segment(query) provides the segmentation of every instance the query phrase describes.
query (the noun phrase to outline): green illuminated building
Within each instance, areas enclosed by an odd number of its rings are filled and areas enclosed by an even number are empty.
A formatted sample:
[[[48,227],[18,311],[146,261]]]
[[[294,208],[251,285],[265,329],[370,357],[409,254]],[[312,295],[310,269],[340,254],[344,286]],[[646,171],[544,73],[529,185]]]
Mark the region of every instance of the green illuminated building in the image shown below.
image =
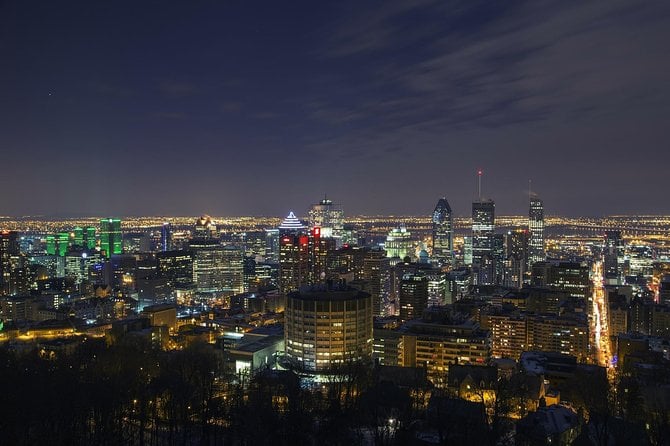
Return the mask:
[[[79,227],[75,227],[73,231],[74,235],[74,245],[85,249],[92,250],[95,248],[96,241],[95,239],[96,231],[95,227],[89,226],[85,228]]]
[[[96,243],[96,228],[91,226],[89,226],[84,229],[84,239],[85,247],[90,250],[91,250],[95,249]]]
[[[48,255],[56,255],[56,237],[53,235],[48,235],[46,238],[46,250]]]
[[[67,251],[70,244],[70,233],[66,231],[62,231],[64,232],[59,232],[56,236],[56,254],[61,257],[65,255]]]
[[[79,227],[75,227],[73,231],[74,235],[74,244],[77,246],[83,247],[84,245],[84,232],[83,228]]]
[[[101,251],[106,257],[110,257],[111,255],[122,254],[123,248],[121,226],[121,220],[116,218],[108,218],[100,220],[100,247]]]

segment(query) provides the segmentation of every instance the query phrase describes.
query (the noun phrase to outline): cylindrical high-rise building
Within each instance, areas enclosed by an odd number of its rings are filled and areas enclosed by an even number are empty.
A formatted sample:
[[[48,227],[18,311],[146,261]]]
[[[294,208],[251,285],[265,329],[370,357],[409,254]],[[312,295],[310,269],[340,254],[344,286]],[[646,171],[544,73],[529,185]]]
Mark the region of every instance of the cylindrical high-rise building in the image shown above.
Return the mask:
[[[373,308],[371,294],[346,286],[304,288],[300,291],[288,293],[285,312],[285,341],[287,358],[300,368],[311,372],[327,372],[350,362],[365,361],[371,359],[373,339]]]

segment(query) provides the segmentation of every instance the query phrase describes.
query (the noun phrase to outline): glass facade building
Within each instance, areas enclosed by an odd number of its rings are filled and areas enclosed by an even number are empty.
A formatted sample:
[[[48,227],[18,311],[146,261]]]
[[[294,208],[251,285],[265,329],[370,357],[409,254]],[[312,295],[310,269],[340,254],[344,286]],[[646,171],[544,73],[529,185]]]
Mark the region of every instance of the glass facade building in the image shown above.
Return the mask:
[[[104,256],[109,257],[123,253],[123,246],[121,226],[121,220],[117,218],[108,218],[100,220],[100,249]]]

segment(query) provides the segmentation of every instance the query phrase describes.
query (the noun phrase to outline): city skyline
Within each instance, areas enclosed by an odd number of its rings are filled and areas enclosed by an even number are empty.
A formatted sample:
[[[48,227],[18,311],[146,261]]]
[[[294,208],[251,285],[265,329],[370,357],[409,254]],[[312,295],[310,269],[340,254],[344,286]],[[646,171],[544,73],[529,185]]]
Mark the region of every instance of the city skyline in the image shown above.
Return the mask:
[[[670,445],[670,216],[666,167],[670,162],[670,2],[525,0],[411,0],[251,2],[198,1],[33,2],[0,0],[0,286],[0,439],[10,445],[387,445]]]
[[[670,5],[622,0],[604,3],[526,2],[423,2],[352,3],[218,4],[181,5],[121,2],[106,6],[80,2],[32,5],[11,1],[0,6],[0,57],[8,62],[0,75],[0,144],[6,169],[0,179],[3,194],[0,215],[200,215],[283,215],[289,208],[301,214],[324,193],[344,206],[345,214],[429,214],[437,197],[446,196],[456,215],[465,215],[476,193],[475,171],[484,170],[483,195],[494,199],[501,215],[526,213],[529,179],[545,203],[547,215],[670,214],[670,203],[664,199],[664,170],[670,156],[664,145],[670,135],[665,117],[670,106],[668,44]]]

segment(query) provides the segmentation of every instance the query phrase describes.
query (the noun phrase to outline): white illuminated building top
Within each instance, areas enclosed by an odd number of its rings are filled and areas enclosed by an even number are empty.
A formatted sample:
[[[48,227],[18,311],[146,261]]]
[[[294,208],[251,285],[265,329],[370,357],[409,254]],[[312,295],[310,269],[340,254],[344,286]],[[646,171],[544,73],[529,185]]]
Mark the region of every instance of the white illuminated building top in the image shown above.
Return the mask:
[[[283,220],[278,229],[287,230],[297,230],[305,228],[300,220],[296,217],[292,211],[291,211],[287,217]]]

